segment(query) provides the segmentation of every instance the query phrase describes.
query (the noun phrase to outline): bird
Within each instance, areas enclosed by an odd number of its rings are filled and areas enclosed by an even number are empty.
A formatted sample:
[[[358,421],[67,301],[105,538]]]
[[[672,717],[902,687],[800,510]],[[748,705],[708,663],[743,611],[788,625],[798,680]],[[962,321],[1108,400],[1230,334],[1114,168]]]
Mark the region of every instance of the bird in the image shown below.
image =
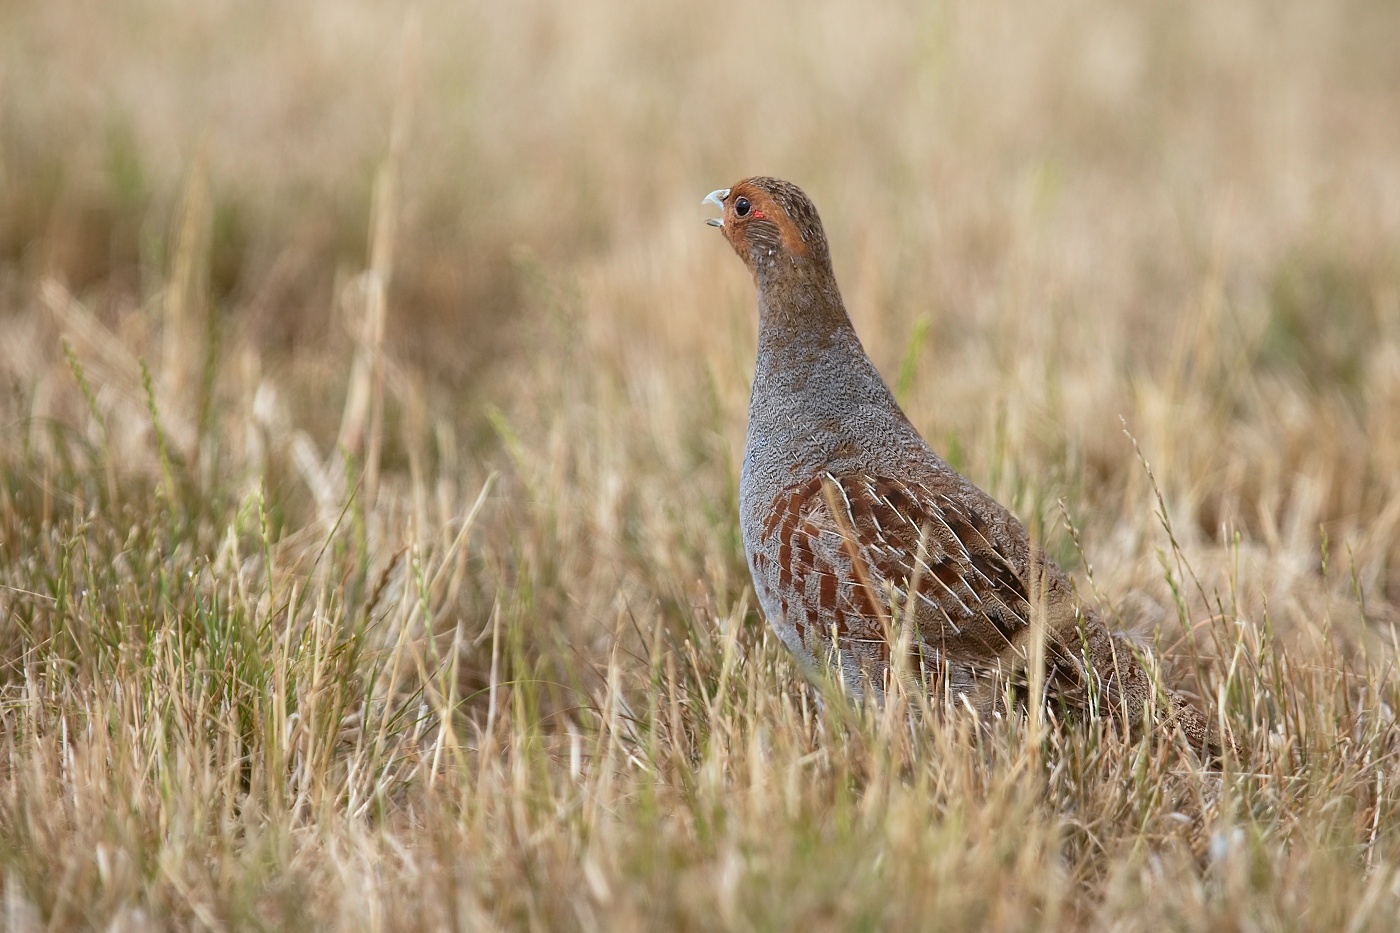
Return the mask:
[[[709,218],[747,266],[757,289],[758,340],[739,490],[741,537],[759,605],[772,630],[811,677],[835,669],[848,695],[883,702],[895,681],[988,717],[1007,713],[1007,699],[1036,682],[1071,709],[1098,711],[1137,735],[1144,729],[1183,737],[1204,754],[1219,748],[1216,727],[1180,693],[1155,685],[1125,633],[1109,631],[1098,612],[1078,598],[1069,576],[1031,540],[1026,528],[1010,511],[955,470],[924,441],[867,355],[844,306],[821,221],[811,198],[791,182],[759,175],[712,192],[701,201],[719,208],[722,216]],[[1034,662],[1042,664],[1039,681],[1029,676]]]

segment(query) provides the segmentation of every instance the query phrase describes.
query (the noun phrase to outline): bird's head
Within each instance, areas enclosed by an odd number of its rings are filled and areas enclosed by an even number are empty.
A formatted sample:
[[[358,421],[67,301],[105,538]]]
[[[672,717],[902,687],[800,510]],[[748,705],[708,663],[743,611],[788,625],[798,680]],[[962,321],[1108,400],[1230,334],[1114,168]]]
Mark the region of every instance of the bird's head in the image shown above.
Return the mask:
[[[759,280],[771,271],[804,268],[820,272],[830,270],[830,261],[827,243],[816,208],[802,190],[791,183],[770,177],[751,177],[736,183],[732,187],[711,192],[703,201],[720,207],[723,216],[707,220],[708,224],[719,227],[730,244]]]

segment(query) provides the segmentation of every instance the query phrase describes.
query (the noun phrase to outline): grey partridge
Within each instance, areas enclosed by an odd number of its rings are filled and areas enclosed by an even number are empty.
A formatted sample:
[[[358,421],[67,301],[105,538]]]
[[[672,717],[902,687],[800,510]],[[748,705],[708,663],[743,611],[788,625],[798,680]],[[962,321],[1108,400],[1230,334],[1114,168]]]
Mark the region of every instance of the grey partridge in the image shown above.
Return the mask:
[[[1134,731],[1152,709],[1155,729],[1178,728],[1201,751],[1216,745],[1206,718],[1179,695],[1157,690],[1124,637],[1109,633],[1096,611],[1080,602],[1066,573],[1031,543],[1026,529],[1009,511],[950,467],[921,438],[866,354],[843,305],[818,212],[800,188],[775,178],[752,177],[706,196],[723,214],[711,219],[751,271],[758,293],[759,335],[740,490],[742,538],[761,609],[775,632],[810,675],[829,665],[838,668],[848,693],[883,698],[892,676],[985,714],[1003,709],[1008,684],[1027,684],[1037,613],[1044,633],[1044,680],[1047,689],[1073,707],[1096,706]]]

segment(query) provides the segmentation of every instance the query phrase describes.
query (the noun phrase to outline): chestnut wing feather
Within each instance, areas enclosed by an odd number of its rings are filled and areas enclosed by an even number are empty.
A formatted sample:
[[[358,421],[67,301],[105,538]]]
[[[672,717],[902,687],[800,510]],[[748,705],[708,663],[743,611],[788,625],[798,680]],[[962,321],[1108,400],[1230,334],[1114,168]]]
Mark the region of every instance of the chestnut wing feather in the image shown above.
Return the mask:
[[[990,661],[1003,655],[1027,627],[1030,614],[1025,585],[1009,548],[999,543],[987,520],[968,505],[921,484],[863,473],[836,475],[824,472],[779,494],[763,530],[764,543],[777,534],[778,588],[785,615],[802,630],[816,624],[819,637],[882,638],[891,608],[904,613],[908,598],[917,599],[912,614],[922,641],[950,659]]]

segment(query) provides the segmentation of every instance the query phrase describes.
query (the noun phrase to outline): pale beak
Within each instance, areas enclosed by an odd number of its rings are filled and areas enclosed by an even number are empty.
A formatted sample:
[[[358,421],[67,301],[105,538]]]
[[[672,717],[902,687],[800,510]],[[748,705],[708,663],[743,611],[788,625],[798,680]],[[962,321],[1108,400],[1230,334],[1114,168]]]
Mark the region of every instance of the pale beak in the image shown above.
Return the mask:
[[[702,204],[707,204],[712,203],[722,211],[724,210],[723,201],[730,195],[730,189],[717,189],[709,194],[703,199]],[[705,221],[709,226],[719,227],[723,226],[723,218],[710,218]]]

